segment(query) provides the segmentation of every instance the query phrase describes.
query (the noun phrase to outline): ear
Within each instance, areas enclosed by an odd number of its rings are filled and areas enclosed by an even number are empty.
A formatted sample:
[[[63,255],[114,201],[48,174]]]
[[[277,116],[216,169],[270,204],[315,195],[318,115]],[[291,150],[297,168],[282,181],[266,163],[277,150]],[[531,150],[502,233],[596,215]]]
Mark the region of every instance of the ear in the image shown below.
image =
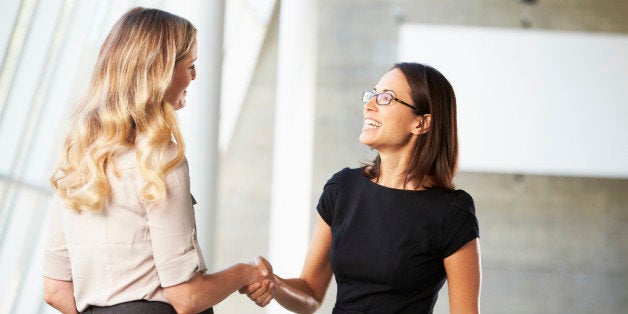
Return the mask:
[[[416,119],[416,123],[415,127],[412,131],[413,134],[418,135],[424,134],[428,132],[430,130],[431,124],[431,114],[424,114],[426,115],[418,116]]]

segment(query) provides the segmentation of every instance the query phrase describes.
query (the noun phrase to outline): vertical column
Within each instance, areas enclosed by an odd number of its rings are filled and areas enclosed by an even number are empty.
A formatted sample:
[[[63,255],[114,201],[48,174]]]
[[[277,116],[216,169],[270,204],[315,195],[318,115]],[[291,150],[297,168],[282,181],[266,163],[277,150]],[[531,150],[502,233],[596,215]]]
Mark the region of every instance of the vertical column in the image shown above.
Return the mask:
[[[208,268],[212,272],[214,247],[216,194],[218,170],[218,131],[223,49],[224,10],[224,0],[215,0],[209,1],[197,0],[187,2],[183,5],[178,4],[174,11],[180,11],[180,15],[190,20],[198,30],[197,38],[198,42],[197,76],[188,89],[187,103],[186,107],[180,110],[180,124],[184,134],[191,174],[191,190],[198,203],[195,207],[198,240]]]
[[[278,275],[292,277],[299,275],[306,254],[310,232],[310,218],[312,214],[311,189],[316,80],[316,31],[317,27],[316,8],[316,0],[292,0],[280,2],[277,88],[275,121],[274,154],[270,222],[270,238],[269,259]],[[283,312],[274,302],[268,309],[268,313],[278,313]]]

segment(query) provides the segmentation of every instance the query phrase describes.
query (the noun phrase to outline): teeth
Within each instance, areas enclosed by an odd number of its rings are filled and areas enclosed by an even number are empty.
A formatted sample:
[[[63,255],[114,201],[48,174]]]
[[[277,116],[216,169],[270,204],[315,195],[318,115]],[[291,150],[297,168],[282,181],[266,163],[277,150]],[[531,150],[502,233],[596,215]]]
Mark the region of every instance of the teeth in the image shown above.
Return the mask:
[[[364,124],[367,125],[376,127],[380,127],[382,124],[374,120],[370,119],[369,120],[368,118],[364,120]]]

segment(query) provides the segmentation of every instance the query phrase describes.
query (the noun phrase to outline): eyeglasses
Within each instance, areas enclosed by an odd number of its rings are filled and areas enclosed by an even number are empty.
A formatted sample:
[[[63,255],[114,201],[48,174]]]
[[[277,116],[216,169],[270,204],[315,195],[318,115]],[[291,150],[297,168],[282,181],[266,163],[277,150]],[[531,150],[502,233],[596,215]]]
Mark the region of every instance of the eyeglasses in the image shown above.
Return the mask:
[[[363,103],[367,103],[368,101],[374,97],[376,98],[376,103],[379,105],[388,105],[390,104],[392,100],[394,100],[406,106],[412,108],[416,113],[419,110],[415,107],[395,97],[391,94],[386,92],[380,93],[376,93],[373,91],[365,91],[364,90],[362,99]]]

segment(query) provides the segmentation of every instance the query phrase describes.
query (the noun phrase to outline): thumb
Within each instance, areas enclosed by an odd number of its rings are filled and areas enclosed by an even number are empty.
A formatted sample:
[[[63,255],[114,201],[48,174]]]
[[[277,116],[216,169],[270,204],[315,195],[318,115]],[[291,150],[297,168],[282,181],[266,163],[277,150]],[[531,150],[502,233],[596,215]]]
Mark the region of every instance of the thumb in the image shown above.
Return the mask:
[[[269,271],[268,270],[264,262],[262,257],[258,256],[254,259],[254,264],[258,271],[262,276],[267,276]]]

